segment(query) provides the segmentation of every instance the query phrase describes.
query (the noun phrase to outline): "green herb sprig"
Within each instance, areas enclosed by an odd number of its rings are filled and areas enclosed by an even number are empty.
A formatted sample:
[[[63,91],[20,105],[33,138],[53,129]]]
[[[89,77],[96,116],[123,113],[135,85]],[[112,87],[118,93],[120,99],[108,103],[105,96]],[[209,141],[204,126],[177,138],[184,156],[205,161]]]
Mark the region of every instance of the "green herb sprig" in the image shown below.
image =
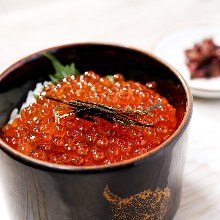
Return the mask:
[[[54,74],[50,74],[49,76],[52,82],[53,83],[57,83],[55,82],[60,81],[67,77],[69,77],[73,75],[79,75],[80,73],[78,69],[77,70],[74,63],[72,63],[69,65],[65,65],[65,66],[60,63],[56,58],[56,57],[51,54],[47,53],[44,53],[44,57],[45,55],[51,62],[55,70],[55,72]]]
[[[107,77],[109,81],[113,83],[114,81],[114,76],[112,75],[106,75],[106,77]]]

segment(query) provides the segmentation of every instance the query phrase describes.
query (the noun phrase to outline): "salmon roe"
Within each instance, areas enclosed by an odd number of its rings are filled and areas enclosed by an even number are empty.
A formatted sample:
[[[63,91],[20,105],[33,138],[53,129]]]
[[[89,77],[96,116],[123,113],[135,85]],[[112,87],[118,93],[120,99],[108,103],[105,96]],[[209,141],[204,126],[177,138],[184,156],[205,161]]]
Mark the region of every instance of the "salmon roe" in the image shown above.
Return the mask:
[[[57,164],[62,164],[76,166],[102,165],[115,163],[125,161],[143,154],[155,148],[167,139],[176,129],[176,110],[168,102],[165,98],[161,96],[152,89],[149,83],[142,85],[141,83],[132,81],[125,81],[121,74],[114,75],[113,81],[106,77],[102,77],[91,71],[79,76],[77,74],[67,78],[55,85],[49,84],[45,86],[40,96],[35,103],[21,110],[19,117],[15,119],[12,123],[6,124],[2,129],[2,139],[12,147],[18,151],[24,154],[37,159]],[[77,118],[74,114],[61,118],[58,123],[55,119],[53,110],[55,106],[59,106],[63,104],[44,98],[45,95],[59,99],[69,101],[75,99],[117,107],[135,110],[142,110],[159,102],[161,106],[151,110],[148,114],[139,115],[134,119],[142,123],[153,125],[153,127],[144,127],[124,125],[117,123],[112,123],[100,118],[94,122],[79,118]]]

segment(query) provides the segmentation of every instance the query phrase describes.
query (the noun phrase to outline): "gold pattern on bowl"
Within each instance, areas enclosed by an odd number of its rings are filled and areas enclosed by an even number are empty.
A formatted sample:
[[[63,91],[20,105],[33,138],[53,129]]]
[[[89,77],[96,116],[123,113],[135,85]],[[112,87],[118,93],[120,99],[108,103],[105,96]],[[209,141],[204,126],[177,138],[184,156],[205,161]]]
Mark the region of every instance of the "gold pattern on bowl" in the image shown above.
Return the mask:
[[[167,187],[163,189],[157,188],[153,190],[148,189],[136,194],[126,198],[122,198],[112,193],[106,184],[103,194],[106,199],[110,204],[112,212],[112,216],[113,220],[152,220],[156,219],[158,220],[162,220],[167,211],[170,197],[171,193],[169,188]]]

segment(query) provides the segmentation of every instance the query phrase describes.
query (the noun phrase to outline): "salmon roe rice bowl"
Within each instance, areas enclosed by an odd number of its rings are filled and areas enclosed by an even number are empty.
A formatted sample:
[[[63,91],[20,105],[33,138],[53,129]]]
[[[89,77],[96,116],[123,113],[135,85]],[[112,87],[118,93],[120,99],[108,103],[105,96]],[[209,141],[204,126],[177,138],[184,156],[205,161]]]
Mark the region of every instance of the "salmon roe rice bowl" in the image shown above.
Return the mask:
[[[122,162],[146,153],[154,149],[166,140],[174,133],[177,128],[176,109],[168,103],[167,99],[156,92],[156,82],[150,82],[143,84],[130,80],[125,80],[122,74],[116,74],[110,78],[107,76],[102,77],[92,71],[88,71],[81,75],[73,75],[53,84],[51,83],[44,85],[43,89],[40,95],[36,98],[36,102],[21,110],[17,118],[3,127],[1,136],[4,141],[13,148],[25,155],[41,160],[57,164],[77,166],[90,166],[114,164]]]

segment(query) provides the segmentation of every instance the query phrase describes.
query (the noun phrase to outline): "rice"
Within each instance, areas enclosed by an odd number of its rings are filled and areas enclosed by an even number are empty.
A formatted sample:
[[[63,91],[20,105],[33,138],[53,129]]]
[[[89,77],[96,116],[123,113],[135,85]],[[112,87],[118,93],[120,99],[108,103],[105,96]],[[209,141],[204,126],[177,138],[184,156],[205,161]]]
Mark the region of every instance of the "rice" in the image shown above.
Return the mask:
[[[46,84],[51,84],[51,82],[47,81],[46,81],[42,83],[41,82],[36,84],[36,86],[34,90],[30,90],[27,95],[26,101],[23,103],[20,109],[20,110],[17,108],[13,109],[11,113],[9,123],[13,123],[12,122],[15,118],[19,117],[20,113],[21,110],[30,105],[34,103],[36,103],[36,98],[34,98],[40,96],[40,95],[43,90],[44,86],[48,85]]]

